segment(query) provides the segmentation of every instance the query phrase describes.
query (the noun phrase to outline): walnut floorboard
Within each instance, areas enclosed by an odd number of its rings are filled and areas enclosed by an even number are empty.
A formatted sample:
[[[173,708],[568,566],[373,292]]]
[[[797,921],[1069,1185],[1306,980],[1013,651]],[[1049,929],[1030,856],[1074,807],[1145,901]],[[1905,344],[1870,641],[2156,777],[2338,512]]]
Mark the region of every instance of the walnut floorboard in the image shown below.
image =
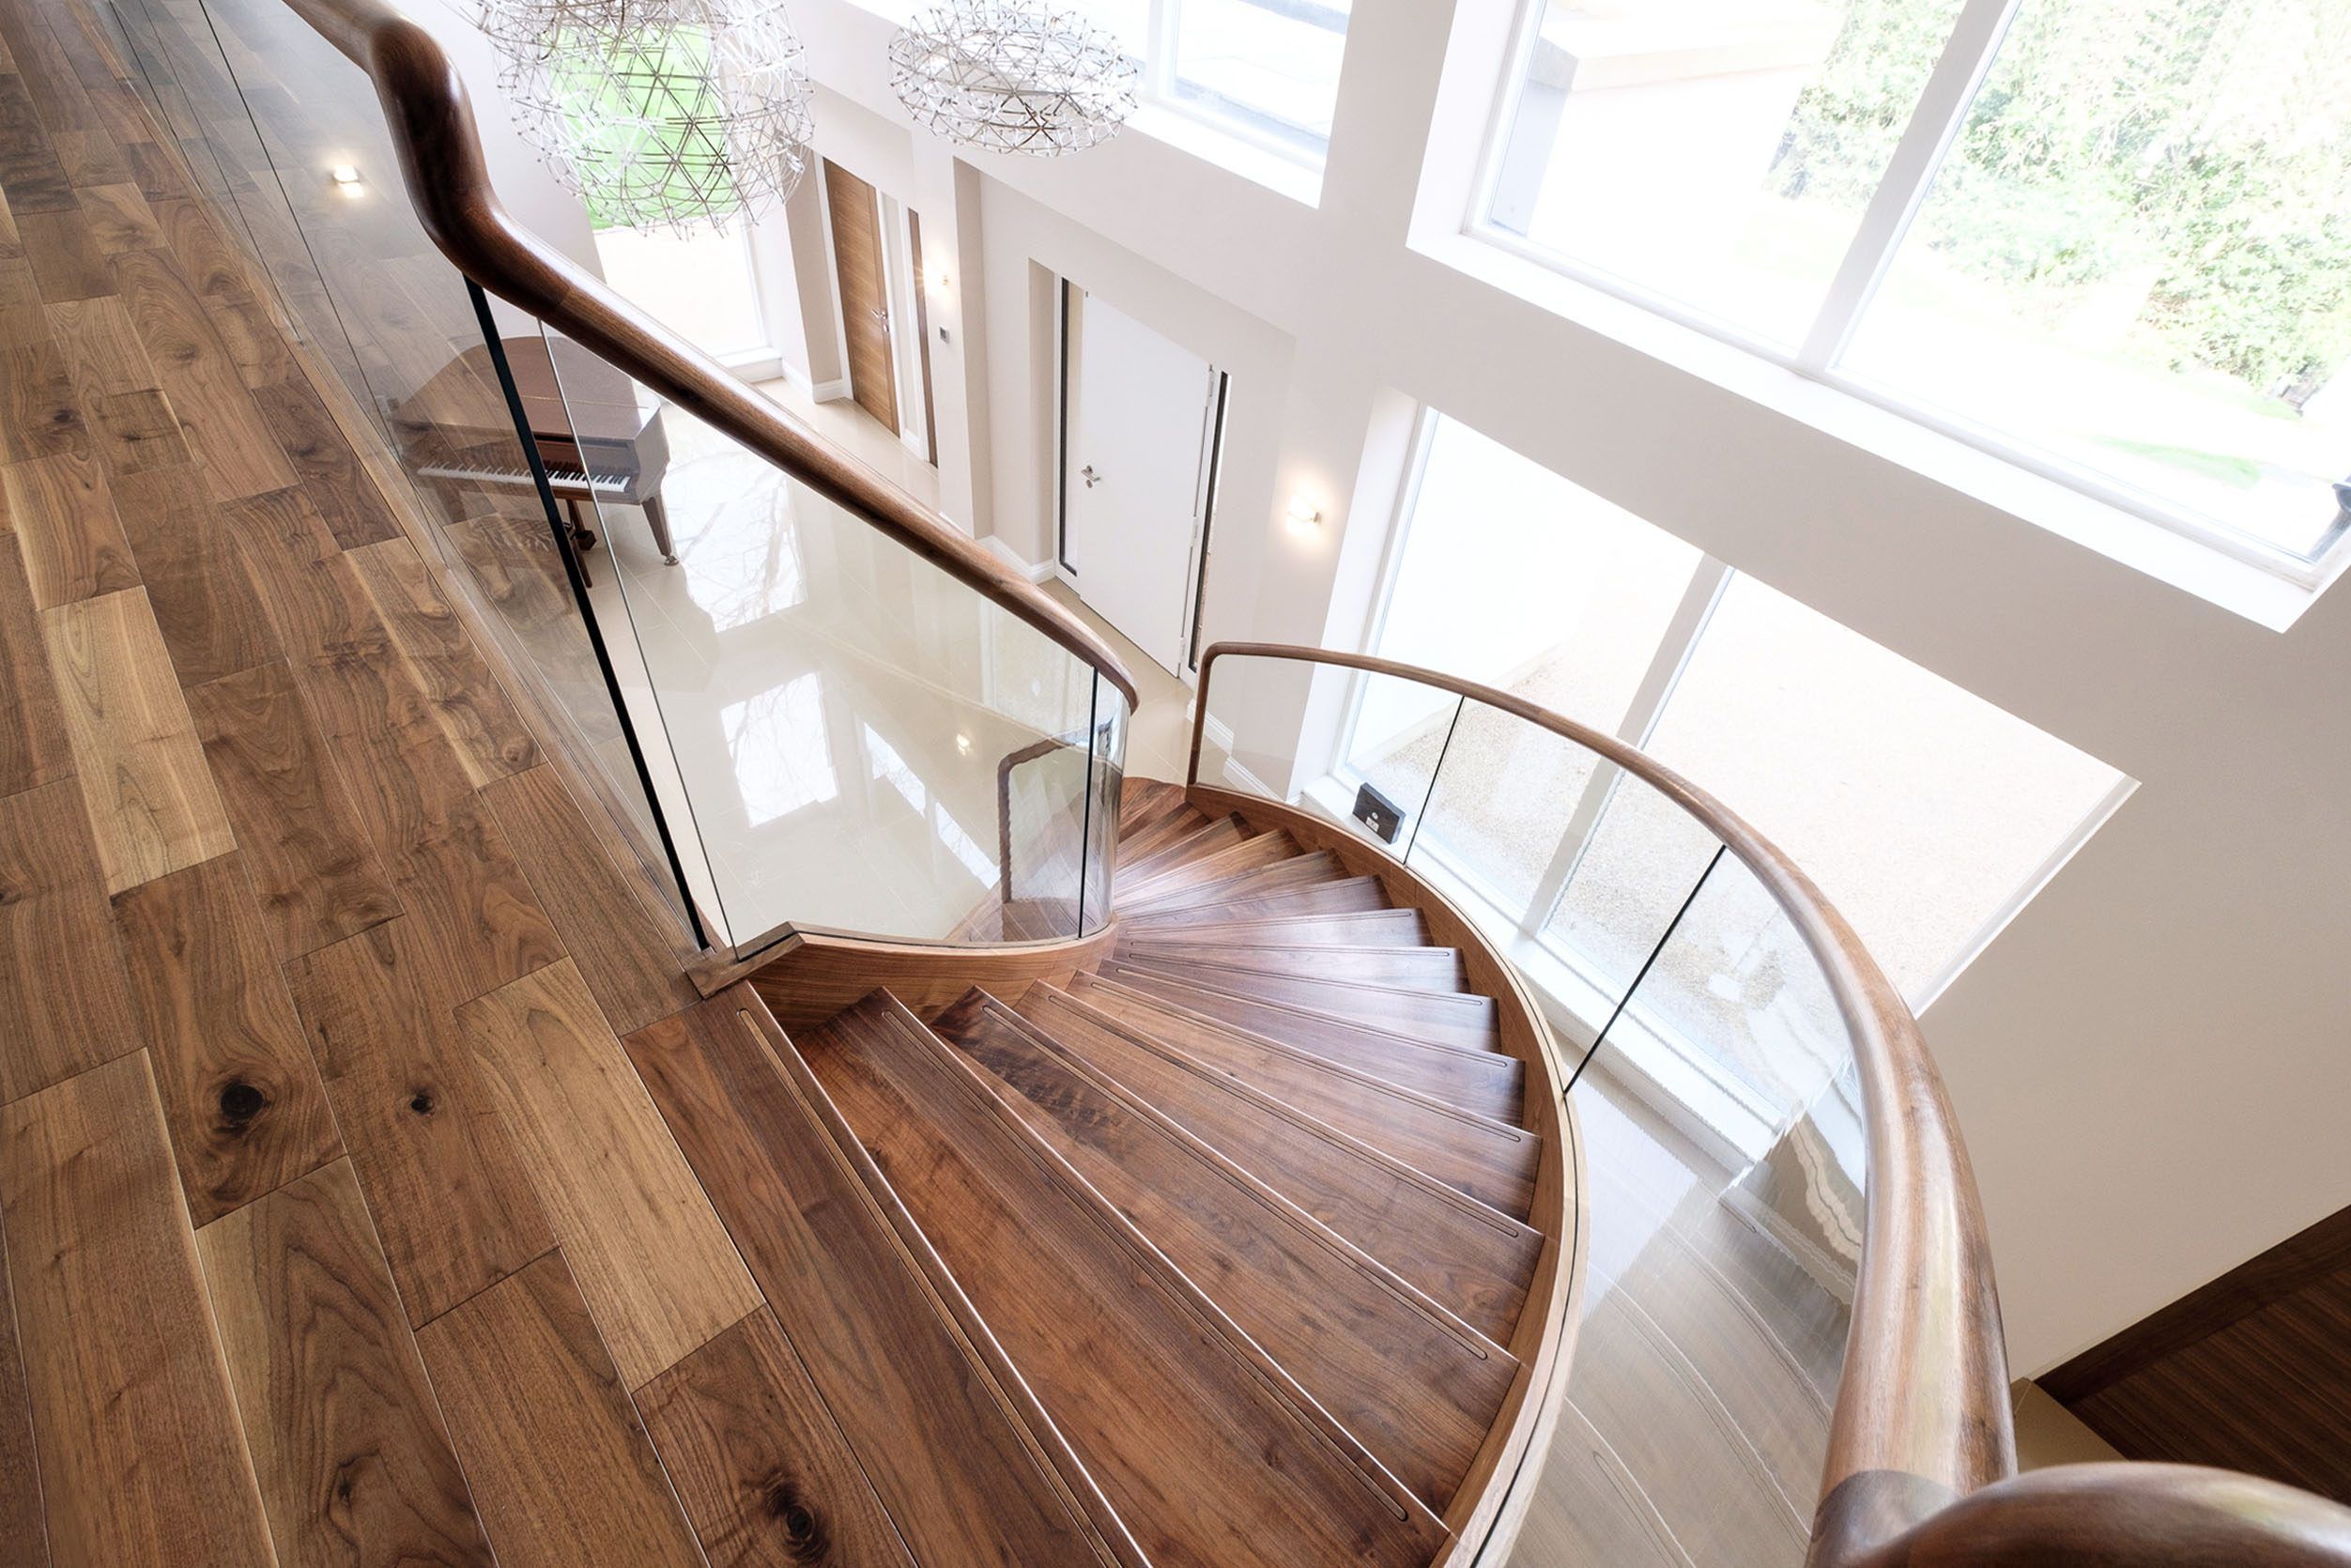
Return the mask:
[[[17,538],[0,531],[0,797],[69,776],[73,768],[72,753]]]
[[[772,1314],[762,1306],[638,1391],[637,1405],[713,1568],[822,1562],[840,1568],[913,1568],[913,1560],[830,1411]]]
[[[551,1253],[426,1325],[417,1336],[491,1544],[504,1568],[700,1568],[702,1558],[561,1253]]]
[[[85,405],[104,397],[157,389],[161,385],[122,299],[111,294],[73,302],[49,305],[44,311],[50,333],[63,352],[69,377]]]
[[[1017,1003],[1020,1011],[1242,1165],[1499,1345],[1509,1341],[1542,1245],[1542,1234],[1370,1145],[1053,986],[1037,986]]]
[[[62,1565],[269,1564],[271,1545],[199,1273],[186,1212],[178,1201],[169,1140],[144,1053],[135,1052],[0,1109],[0,1212],[10,1250],[10,1277],[29,1389],[52,1560]]]
[[[123,176],[119,181],[92,185],[85,178],[76,178],[77,194],[96,248],[102,254],[110,255],[128,251],[158,248],[165,242],[160,223],[117,152],[114,162],[94,171],[86,167],[80,173],[103,172]]]
[[[481,791],[564,945],[574,953],[592,955],[581,972],[615,1034],[626,1035],[697,1003],[700,997],[682,969],[672,940],[640,900],[634,883],[596,849],[597,838],[552,767],[542,765],[493,782]]]
[[[243,1426],[282,1564],[425,1563],[488,1567],[492,1560],[349,1163],[339,1160],[200,1229],[195,1237],[232,1382],[246,1417]]]
[[[198,470],[160,467],[123,476],[114,484],[113,496],[177,678],[183,685],[195,684],[254,668],[275,656],[279,649],[239,547],[217,525]]]
[[[538,750],[490,669],[430,577],[415,548],[405,539],[394,539],[346,551],[410,666],[476,787],[537,764]]]
[[[738,1254],[573,963],[567,958],[464,1005],[456,1015],[476,1053],[476,1064],[626,1386],[633,1389],[668,1368],[756,1307],[761,1299]]]
[[[1517,1369],[1514,1359],[1269,1187],[996,999],[975,991],[934,1022],[935,1033],[992,1075],[1025,1124],[1153,1243],[1425,1504],[1441,1513],[1485,1436]]]
[[[86,453],[62,453],[9,464],[0,470],[0,499],[5,499],[7,526],[17,536],[36,606],[43,608],[138,586],[141,573],[100,464]]]
[[[1425,1564],[1444,1537],[1441,1526],[1317,1418],[1285,1377],[1251,1353],[1189,1284],[1159,1259],[1068,1170],[1022,1131],[1017,1116],[908,1013],[877,996],[796,1040],[805,1058],[1146,1554],[1155,1560],[1288,1564],[1331,1560]]]
[[[116,892],[232,849],[235,838],[143,589],[134,589],[42,610],[42,631],[108,889]]]
[[[254,883],[275,950],[281,959],[297,957],[398,915],[400,905],[356,811],[344,778],[309,719],[284,661],[276,659],[184,692]]]
[[[1002,1390],[899,1249],[809,1099],[763,1045],[745,1008],[760,1006],[747,987],[737,987],[629,1038],[627,1050],[765,1294],[788,1337],[918,1562],[1099,1563],[1083,1523],[1036,1453]]]
[[[103,876],[76,780],[64,778],[0,798],[0,1100],[16,1099],[132,1050],[141,1043],[137,1015],[116,955]],[[70,962],[56,962],[56,955],[74,955]]]
[[[22,1354],[11,1284],[5,1224],[0,1224],[0,1534],[10,1568],[45,1568],[50,1561],[29,1392]]]
[[[413,938],[405,916],[290,961],[285,967],[295,999],[411,1323],[423,1325],[553,1248],[554,1234],[449,1008],[451,983]]]
[[[14,213],[17,230],[44,302],[52,305],[115,293],[115,284],[106,257],[97,243],[85,216],[77,203],[76,207]]]
[[[115,911],[124,961],[145,1021],[145,1032],[191,1217],[198,1226],[336,1158],[343,1151],[334,1120],[239,856],[232,853],[159,878],[115,897]]]
[[[207,317],[207,306],[168,251],[133,251],[113,257],[110,266],[141,340],[206,474],[211,495],[218,500],[254,496],[296,484],[297,477],[269,431],[234,360]]]
[[[252,392],[263,419],[298,477],[302,490],[323,516],[338,544],[346,550],[402,536],[399,524],[371,480],[365,474],[355,453],[315,390],[303,380],[289,379],[255,387]]]

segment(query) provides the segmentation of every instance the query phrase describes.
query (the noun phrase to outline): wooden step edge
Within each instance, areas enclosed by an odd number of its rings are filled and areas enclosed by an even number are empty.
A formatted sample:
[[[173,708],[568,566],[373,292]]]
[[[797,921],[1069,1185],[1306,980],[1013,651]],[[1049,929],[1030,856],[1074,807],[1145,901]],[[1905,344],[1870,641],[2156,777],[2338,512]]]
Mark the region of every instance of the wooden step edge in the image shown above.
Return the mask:
[[[1041,1178],[1064,1188],[1094,1222],[1097,1229],[1139,1271],[1149,1278],[1247,1374],[1258,1379],[1277,1407],[1287,1408],[1300,1428],[1335,1453],[1399,1524],[1440,1538],[1448,1533],[1442,1521],[1194,1283],[1039,1135],[992,1084],[992,1078],[884,992],[876,993],[887,1020],[908,1039],[950,1066],[950,1079],[1002,1128],[1010,1142],[1037,1168]]]
[[[1138,886],[1175,869],[1204,859],[1222,850],[1248,844],[1252,840],[1237,817],[1228,816],[1208,821],[1171,838],[1166,838],[1130,851],[1122,845],[1115,873],[1117,880]]]
[[[1143,902],[1193,886],[1213,885],[1249,873],[1268,870],[1301,857],[1303,853],[1289,834],[1282,830],[1251,838],[1239,828],[1237,819],[1231,819],[1239,836],[1204,853],[1175,855],[1139,869],[1125,889],[1125,898]]]
[[[1202,981],[1191,974],[1176,966],[1150,962],[1133,962],[1114,956],[1099,963],[1096,973],[1122,970],[1139,973],[1166,983],[1182,986],[1206,993],[1304,1017],[1312,1022],[1351,1028],[1414,1049],[1438,1053],[1466,1062],[1478,1063],[1498,1060],[1524,1073],[1525,1062],[1499,1048],[1465,1045],[1449,1040],[1430,1039],[1380,1026],[1355,1016],[1283,999],[1260,995],[1216,982],[1216,976]],[[1252,972],[1233,971],[1235,975],[1245,976]],[[1406,992],[1410,995],[1428,995],[1423,992]]]
[[[1511,1352],[1330,1227],[1219,1148],[1169,1115],[1113,1074],[1066,1046],[1042,1026],[991,993],[975,987],[977,1005],[1080,1077],[1172,1139],[1221,1178],[1336,1256],[1345,1266],[1363,1274],[1479,1359],[1517,1366]],[[1007,1084],[999,1094],[1020,1094]],[[995,1076],[975,1063],[991,1081]]]
[[[901,1263],[910,1270],[999,1404],[1016,1434],[1101,1561],[1128,1568],[1149,1568],[1148,1560],[1077,1455],[948,1270],[834,1102],[756,992],[741,983],[730,990],[739,1024],[780,1067],[787,1084],[826,1131],[832,1157],[851,1175],[872,1212],[894,1238]]]
[[[1160,790],[1143,791],[1129,790],[1127,785],[1145,781],[1123,779],[1119,809],[1121,843],[1148,829],[1159,826],[1190,811],[1206,819],[1206,814],[1197,812],[1181,790],[1171,786]]]
[[[1114,953],[1148,952],[1163,962],[1239,970],[1247,973],[1335,981],[1376,991],[1397,990],[1419,995],[1483,997],[1469,990],[1466,965],[1458,948],[1431,945],[1254,943],[1240,940],[1196,941],[1138,930],[1123,932],[1114,946]],[[1366,979],[1314,974],[1314,965],[1355,960],[1368,966],[1394,965],[1395,974]],[[1423,983],[1414,983],[1405,971],[1415,967],[1431,971]],[[1449,972],[1443,979],[1432,972],[1441,969]]]
[[[1237,944],[1264,943],[1303,952],[1323,945],[1409,949],[1431,945],[1424,919],[1413,910],[1386,909],[1329,914],[1305,913],[1271,915],[1244,919],[1173,926],[1134,922],[1128,935],[1157,941]],[[1400,915],[1410,916],[1416,930],[1408,940],[1391,942],[1334,941],[1327,944],[1302,940],[1297,928],[1319,926],[1337,927],[1336,935],[1364,936],[1366,928],[1403,923],[1389,917]]]
[[[1177,916],[1202,915],[1259,904],[1270,900],[1288,899],[1296,901],[1300,896],[1335,890],[1347,893],[1370,892],[1381,901],[1375,908],[1335,912],[1291,909],[1272,914],[1233,915],[1220,923],[1241,923],[1267,918],[1333,917],[1333,914],[1364,914],[1390,913],[1398,907],[1391,902],[1379,880],[1367,874],[1254,895],[1245,894],[1218,902],[1196,905],[1171,905],[1164,909],[1141,912],[1131,910],[1115,911],[1139,926],[1168,930],[1187,929],[1187,923],[1164,924]]]
[[[1234,1036],[1253,1046],[1290,1057],[1361,1084],[1375,1091],[1415,1102],[1420,1107],[1450,1118],[1477,1132],[1509,1142],[1542,1143],[1542,1134],[1511,1122],[1489,1116],[1315,1052],[1188,1007],[1175,1001],[1120,983],[1114,977],[1094,970],[1076,978],[1088,986],[1107,988],[1132,1004],[1163,1009],[1194,1024]]]
[[[1253,888],[1279,893],[1345,879],[1341,864],[1330,851],[1317,851],[1293,855],[1217,880],[1187,884],[1179,887],[1130,891],[1128,907],[1115,910],[1121,914],[1147,914],[1232,901],[1248,896]],[[1268,889],[1267,880],[1280,878]]]
[[[1367,994],[1370,1006],[1387,1005],[1398,1008],[1418,1005],[1431,1006],[1442,1012],[1459,1012],[1466,1021],[1455,1027],[1472,1027],[1467,1021],[1474,1013],[1498,1035],[1498,1006],[1492,997],[1476,992],[1433,992],[1415,988],[1260,970],[1221,961],[1189,961],[1183,966],[1210,971],[1219,976],[1231,976],[1234,982],[1261,976],[1340,987]],[[1336,1010],[1274,996],[1267,999],[1308,1010],[1329,1012]],[[1399,1031],[1381,1029],[1386,1034]]]
[[[1123,869],[1160,855],[1174,845],[1190,838],[1203,828],[1215,826],[1215,820],[1201,817],[1199,813],[1188,810],[1144,825],[1131,836],[1122,836],[1116,846],[1116,867]]]
[[[1300,1133],[1346,1150],[1392,1171],[1399,1178],[1459,1213],[1464,1220],[1517,1241],[1543,1237],[1534,1227],[1428,1174],[1405,1160],[1329,1124],[1254,1084],[1239,1074],[1216,1067],[1051,981],[1039,981],[1029,987],[1023,998],[1044,995],[1095,1025],[1219,1088],[1255,1104],[1299,1130]]]

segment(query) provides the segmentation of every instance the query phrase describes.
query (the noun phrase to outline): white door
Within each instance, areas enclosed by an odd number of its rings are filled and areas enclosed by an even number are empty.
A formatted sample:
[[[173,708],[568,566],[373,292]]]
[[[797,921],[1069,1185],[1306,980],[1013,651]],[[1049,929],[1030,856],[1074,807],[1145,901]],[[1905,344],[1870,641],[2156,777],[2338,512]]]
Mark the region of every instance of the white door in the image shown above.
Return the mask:
[[[1068,396],[1068,435],[1064,455],[1068,565],[1080,597],[1162,666],[1180,674],[1192,602],[1191,582],[1203,525],[1216,377],[1209,364],[1089,295],[1073,300],[1070,330],[1078,339]]]

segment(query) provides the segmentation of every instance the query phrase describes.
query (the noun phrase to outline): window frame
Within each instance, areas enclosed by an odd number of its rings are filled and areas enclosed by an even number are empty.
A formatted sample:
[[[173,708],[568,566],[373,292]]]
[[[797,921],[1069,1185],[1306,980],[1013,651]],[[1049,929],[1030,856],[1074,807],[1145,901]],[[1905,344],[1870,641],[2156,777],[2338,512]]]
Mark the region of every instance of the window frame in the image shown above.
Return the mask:
[[[1518,0],[1501,90],[1468,191],[1464,235],[1750,353],[1801,377],[1864,402],[2314,592],[2332,578],[2351,541],[2351,525],[2342,514],[2310,558],[2251,537],[2178,502],[2085,467],[2023,438],[1934,406],[1842,368],[1841,358],[1875,299],[1966,119],[2023,0],[1965,0],[1811,324],[1794,348],[1701,309],[1644,288],[1635,281],[1500,228],[1490,220],[1512,128],[1515,125],[1546,0]]]
[[[1176,66],[1182,10],[1187,0],[1149,0],[1143,67],[1142,100],[1283,161],[1317,174],[1328,164],[1329,138],[1311,147],[1300,139],[1307,134],[1301,127],[1297,136],[1287,136],[1259,121],[1287,124],[1236,104],[1231,112],[1218,112],[1216,97],[1204,91],[1183,92]],[[1340,33],[1344,73],[1345,30]]]

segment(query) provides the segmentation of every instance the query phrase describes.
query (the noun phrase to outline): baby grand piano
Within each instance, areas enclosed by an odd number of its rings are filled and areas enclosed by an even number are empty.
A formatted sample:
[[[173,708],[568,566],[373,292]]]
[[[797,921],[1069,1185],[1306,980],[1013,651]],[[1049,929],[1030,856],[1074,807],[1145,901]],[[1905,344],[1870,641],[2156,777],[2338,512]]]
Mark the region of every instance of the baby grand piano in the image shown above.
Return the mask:
[[[596,358],[565,346],[559,378],[547,341],[536,335],[502,339],[503,350],[553,494],[562,506],[576,549],[591,549],[596,542],[583,501],[640,507],[665,562],[678,562],[660,490],[669,455],[658,407],[640,404],[635,383]],[[529,490],[532,478],[513,430],[487,346],[478,345],[466,349],[392,411],[392,422],[409,466],[420,477],[462,491]]]

